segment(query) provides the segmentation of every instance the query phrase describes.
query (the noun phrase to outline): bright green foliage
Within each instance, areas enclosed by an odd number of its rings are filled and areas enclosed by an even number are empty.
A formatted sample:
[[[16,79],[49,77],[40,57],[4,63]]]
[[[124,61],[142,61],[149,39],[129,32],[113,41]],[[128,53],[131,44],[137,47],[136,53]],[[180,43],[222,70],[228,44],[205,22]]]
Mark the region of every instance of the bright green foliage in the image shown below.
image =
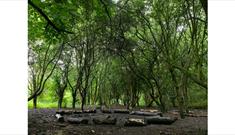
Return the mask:
[[[151,106],[156,105],[161,111],[165,111],[170,108],[178,106],[183,117],[184,112],[189,108],[194,106],[198,107],[207,105],[207,14],[205,4],[198,0],[189,1],[177,0],[137,0],[133,1],[129,0],[121,0],[117,1],[107,0],[81,0],[77,1],[73,0],[64,1],[64,0],[45,1],[31,0],[29,3],[29,47],[33,56],[28,57],[34,61],[29,65],[30,69],[29,86],[29,100],[34,99],[38,97],[39,103],[56,103],[58,99],[63,99],[62,107],[75,107],[80,104],[83,110],[83,105],[103,105],[122,104],[128,106],[126,108],[140,106]],[[57,94],[62,87],[57,86],[66,86],[61,96]]]

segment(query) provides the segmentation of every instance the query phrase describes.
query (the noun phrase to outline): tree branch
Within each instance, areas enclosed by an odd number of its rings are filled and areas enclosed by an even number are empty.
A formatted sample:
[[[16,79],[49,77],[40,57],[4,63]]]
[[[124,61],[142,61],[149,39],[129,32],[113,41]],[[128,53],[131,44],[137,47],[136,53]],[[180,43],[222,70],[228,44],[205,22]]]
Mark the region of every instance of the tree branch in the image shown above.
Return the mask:
[[[179,70],[185,74],[192,80],[197,84],[201,86],[206,89],[208,88],[207,83],[202,81],[196,77],[194,77],[196,76],[190,73],[184,69],[178,66],[174,65],[173,66],[173,67]]]
[[[99,1],[102,3],[102,4],[105,10],[105,11],[109,18],[109,19],[111,23],[111,18],[110,14],[108,10],[108,8],[104,1],[102,0]]]
[[[30,5],[45,19],[48,23],[50,25],[58,32],[65,32],[70,34],[74,34],[74,33],[60,28],[55,25],[49,18],[42,10],[43,9],[41,9],[30,0],[28,1],[29,5]]]

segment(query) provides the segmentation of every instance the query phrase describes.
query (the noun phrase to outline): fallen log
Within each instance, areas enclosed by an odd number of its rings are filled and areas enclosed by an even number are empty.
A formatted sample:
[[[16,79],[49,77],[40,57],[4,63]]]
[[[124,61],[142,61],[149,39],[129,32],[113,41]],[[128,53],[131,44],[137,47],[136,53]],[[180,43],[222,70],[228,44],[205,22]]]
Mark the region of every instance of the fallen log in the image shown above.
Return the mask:
[[[60,110],[56,112],[57,114],[66,115],[75,114],[88,113],[96,113],[96,110],[82,110],[84,111],[80,110]]]
[[[102,113],[111,113],[113,112],[109,109],[104,109],[100,111],[102,111]]]
[[[72,124],[88,124],[89,118],[75,118],[69,117],[71,118],[67,118],[67,121]]]
[[[150,117],[145,117],[145,121],[149,124],[168,124],[166,125],[171,124],[177,120],[177,118],[166,117],[154,116],[148,116]]]
[[[162,116],[162,113],[160,112],[147,112],[137,111],[133,111],[129,114],[131,115],[135,115],[148,116]]]
[[[138,118],[130,118],[126,119],[126,120],[124,124],[124,126],[145,126],[146,124],[145,120],[143,119],[138,119],[140,118],[136,119]]]
[[[74,113],[74,111],[70,110],[60,110],[55,112],[57,113],[55,114],[65,115],[69,115]]]
[[[129,110],[125,109],[113,109],[113,112],[116,113],[120,113],[129,114],[131,112]]]
[[[185,116],[190,117],[207,117],[207,115],[202,115],[190,114],[185,114]]]
[[[96,124],[105,124],[112,125],[116,124],[117,119],[115,117],[107,116],[97,116],[93,118],[93,122]]]
[[[145,112],[150,112],[154,113],[155,111],[155,113],[159,112],[159,110],[153,109],[140,109],[140,111]]]
[[[81,112],[86,113],[96,113],[96,110],[84,110]]]
[[[64,118],[61,114],[57,114],[55,115],[56,117],[58,122],[64,122]]]
[[[75,114],[80,114],[84,113],[80,110],[76,110],[72,112]]]

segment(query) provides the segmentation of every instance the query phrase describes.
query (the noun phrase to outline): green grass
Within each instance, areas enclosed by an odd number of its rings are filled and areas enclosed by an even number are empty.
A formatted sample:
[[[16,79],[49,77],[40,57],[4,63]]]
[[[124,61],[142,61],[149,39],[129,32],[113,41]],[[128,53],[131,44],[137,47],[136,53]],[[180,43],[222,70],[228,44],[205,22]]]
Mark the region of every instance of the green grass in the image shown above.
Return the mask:
[[[192,109],[207,109],[207,96],[206,92],[200,89],[195,89],[189,89],[188,93],[189,95],[189,102],[188,107]],[[43,96],[38,99],[37,108],[57,108],[57,100],[51,97],[54,97],[52,96]],[[66,92],[64,98],[63,107],[70,108],[72,107],[72,100],[71,96],[69,92]],[[139,101],[140,108],[141,107],[145,107],[144,95],[141,95]],[[172,107],[171,103],[168,99],[165,106],[170,108],[169,109]],[[33,104],[32,100],[28,102],[28,108],[33,108]],[[80,102],[77,102],[76,107],[77,108],[81,107],[80,106]],[[156,107],[156,105],[157,104],[153,103],[153,106]],[[177,106],[177,102],[176,100],[176,104]]]
[[[38,102],[37,103],[37,108],[57,108],[57,102],[44,102],[46,101],[42,102],[44,101],[40,101]],[[31,109],[33,108],[33,102],[31,101],[29,102],[28,103],[28,108]]]

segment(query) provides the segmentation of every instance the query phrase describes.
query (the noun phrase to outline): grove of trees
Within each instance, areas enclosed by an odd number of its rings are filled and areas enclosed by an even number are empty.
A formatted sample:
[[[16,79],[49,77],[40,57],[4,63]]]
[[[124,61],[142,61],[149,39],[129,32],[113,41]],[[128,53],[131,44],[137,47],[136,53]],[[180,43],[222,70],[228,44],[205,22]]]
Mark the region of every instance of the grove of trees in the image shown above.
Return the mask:
[[[128,109],[140,106],[157,107],[163,112],[167,111],[170,107],[176,107],[180,110],[181,118],[187,112],[197,92],[204,96],[207,101],[207,10],[207,0],[28,0],[28,29],[29,33],[28,38],[28,67],[29,74],[28,79],[28,101],[33,103],[33,107],[37,109],[37,103],[48,98],[47,102],[56,102],[58,108],[67,107],[84,109],[85,105],[104,105],[109,106],[115,104],[125,105]]]

